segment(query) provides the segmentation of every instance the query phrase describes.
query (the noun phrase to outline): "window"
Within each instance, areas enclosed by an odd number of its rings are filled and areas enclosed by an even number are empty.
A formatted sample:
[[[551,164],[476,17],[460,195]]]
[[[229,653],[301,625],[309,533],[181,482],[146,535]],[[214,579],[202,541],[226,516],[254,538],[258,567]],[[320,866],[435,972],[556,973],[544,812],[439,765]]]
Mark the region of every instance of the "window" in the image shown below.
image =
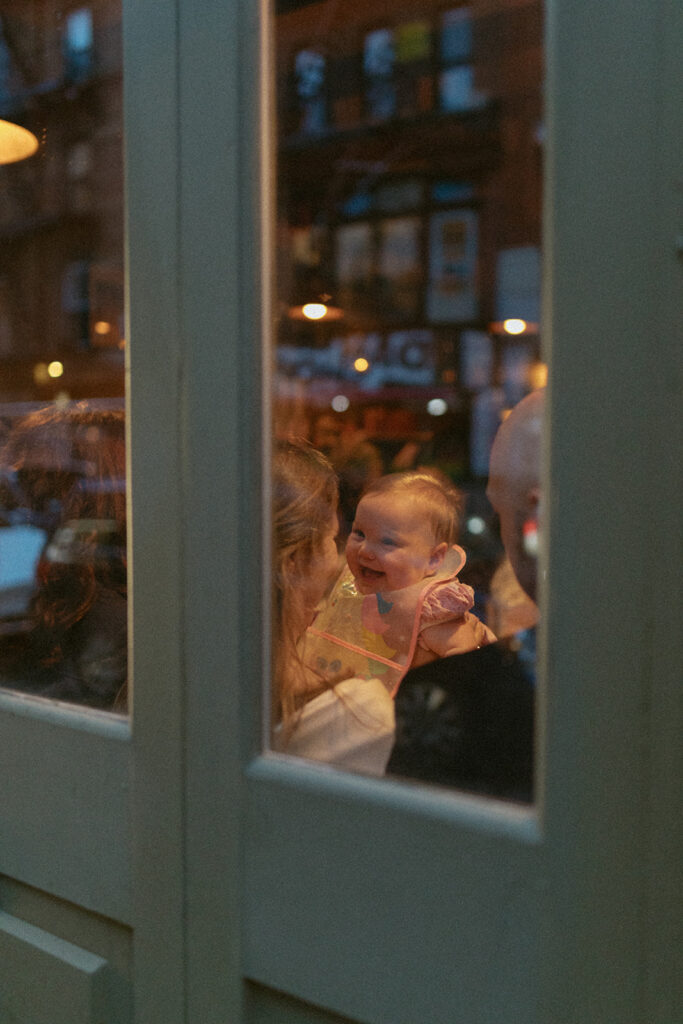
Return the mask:
[[[333,116],[322,134],[290,124],[281,98],[278,132],[278,320],[275,340],[273,494],[276,621],[271,744],[278,751],[372,774],[394,774],[515,799],[531,800],[536,609],[528,569],[536,564],[538,509],[526,509],[515,549],[491,472],[491,445],[512,430],[522,414],[511,410],[543,384],[544,367],[539,335],[541,162],[539,135],[543,69],[540,3],[513,5],[501,0],[484,10],[419,3],[411,20],[386,21],[386,9],[372,2],[354,12],[322,2],[290,5],[276,25],[281,83],[289,54],[305,55],[317,96],[324,80]]]
[[[121,146],[121,94],[120,7],[110,0],[94,9],[41,1],[37,6],[0,3],[2,112],[16,130],[32,133],[35,152],[20,159],[0,142],[0,502],[0,685],[39,696],[108,709],[125,710],[127,670],[127,584],[124,415],[123,241],[123,168]],[[100,24],[103,60],[99,72],[92,55]]]
[[[64,45],[66,77],[74,81],[84,78],[90,73],[93,60],[93,24],[92,13],[89,8],[80,8],[67,15]]]

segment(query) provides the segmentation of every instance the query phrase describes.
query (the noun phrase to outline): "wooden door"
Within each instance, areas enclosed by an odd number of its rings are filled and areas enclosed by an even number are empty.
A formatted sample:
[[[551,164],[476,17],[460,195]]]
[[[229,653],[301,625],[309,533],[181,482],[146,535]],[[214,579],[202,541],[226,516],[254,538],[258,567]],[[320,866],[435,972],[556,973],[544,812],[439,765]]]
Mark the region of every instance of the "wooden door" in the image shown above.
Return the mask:
[[[262,465],[270,434],[262,403],[270,340],[272,31],[265,4],[162,2],[151,6],[129,3],[124,10],[128,222],[129,371],[133,700],[131,720],[65,708],[4,691],[0,696],[0,819],[0,1019],[15,1022],[237,1022],[403,1024],[583,1023],[668,1024],[680,1015],[680,640],[676,616],[680,429],[676,388],[679,275],[673,230],[680,77],[673,4],[549,4],[544,312],[550,361],[547,565],[539,736],[539,789],[533,810],[349,775],[261,754],[261,710],[268,614]]]

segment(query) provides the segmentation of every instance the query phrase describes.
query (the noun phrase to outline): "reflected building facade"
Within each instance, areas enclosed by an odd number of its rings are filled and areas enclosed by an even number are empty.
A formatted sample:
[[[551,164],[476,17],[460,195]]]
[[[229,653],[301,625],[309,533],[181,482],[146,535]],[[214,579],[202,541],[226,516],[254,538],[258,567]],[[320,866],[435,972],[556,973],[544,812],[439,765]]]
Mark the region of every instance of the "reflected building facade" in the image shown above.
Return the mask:
[[[491,440],[506,410],[544,381],[540,342],[540,259],[543,152],[543,6],[536,0],[478,0],[458,6],[434,2],[344,4],[282,0],[277,4],[278,186],[278,335],[274,397],[276,430],[282,435],[301,433],[325,410],[339,409],[381,449],[386,468],[411,444],[418,460],[437,464],[457,483],[468,486],[486,478]],[[327,303],[329,313],[313,322],[301,310],[307,302]]]
[[[0,402],[45,402],[56,398],[122,398],[124,391],[122,86],[120,3],[102,0],[85,5],[54,0],[16,0],[0,3],[0,117],[27,127],[39,140],[38,152],[27,160],[0,166]]]

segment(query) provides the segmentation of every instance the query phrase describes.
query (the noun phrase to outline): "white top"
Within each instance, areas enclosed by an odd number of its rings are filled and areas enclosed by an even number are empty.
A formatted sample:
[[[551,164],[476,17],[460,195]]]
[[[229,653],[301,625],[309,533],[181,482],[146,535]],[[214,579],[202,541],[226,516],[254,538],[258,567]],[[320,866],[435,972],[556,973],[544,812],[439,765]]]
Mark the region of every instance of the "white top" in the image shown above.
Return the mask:
[[[393,746],[395,725],[394,703],[383,684],[377,679],[351,678],[343,681],[305,704],[285,745],[281,743],[278,728],[274,741],[274,748],[280,752],[326,763],[349,770],[375,775],[383,775]]]

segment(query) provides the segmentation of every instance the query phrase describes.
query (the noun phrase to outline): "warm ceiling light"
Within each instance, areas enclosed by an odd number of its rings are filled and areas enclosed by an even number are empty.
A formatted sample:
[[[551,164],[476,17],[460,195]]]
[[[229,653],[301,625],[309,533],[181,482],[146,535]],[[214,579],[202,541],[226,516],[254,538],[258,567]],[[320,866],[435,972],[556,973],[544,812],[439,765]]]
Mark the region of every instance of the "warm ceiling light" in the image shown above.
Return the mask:
[[[320,303],[308,303],[302,306],[302,313],[307,319],[314,320],[322,319],[326,315],[328,307],[324,304]]]
[[[362,373],[366,372],[369,368],[369,361],[363,357],[358,357],[354,362],[354,368],[357,372]]]
[[[529,335],[538,334],[539,328],[539,324],[518,318],[509,318],[503,321],[497,321],[490,324],[489,329],[490,333],[497,335],[501,334],[516,335]]]
[[[58,378],[62,376],[64,372],[63,364],[59,361],[54,361],[49,364],[47,368],[47,372],[50,377],[54,379]]]
[[[111,323],[104,321],[96,321],[93,328],[98,335],[104,335],[108,334],[111,330]]]
[[[34,134],[26,129],[13,123],[0,119],[0,164],[7,164],[20,161],[33,155],[38,147],[38,140]]]
[[[503,328],[506,333],[514,335],[521,334],[525,332],[527,328],[527,323],[523,319],[515,318],[505,319],[503,323]]]
[[[319,302],[314,302],[288,308],[288,314],[291,319],[315,321],[321,320],[328,321],[341,319],[343,315],[343,311],[338,307]]]

